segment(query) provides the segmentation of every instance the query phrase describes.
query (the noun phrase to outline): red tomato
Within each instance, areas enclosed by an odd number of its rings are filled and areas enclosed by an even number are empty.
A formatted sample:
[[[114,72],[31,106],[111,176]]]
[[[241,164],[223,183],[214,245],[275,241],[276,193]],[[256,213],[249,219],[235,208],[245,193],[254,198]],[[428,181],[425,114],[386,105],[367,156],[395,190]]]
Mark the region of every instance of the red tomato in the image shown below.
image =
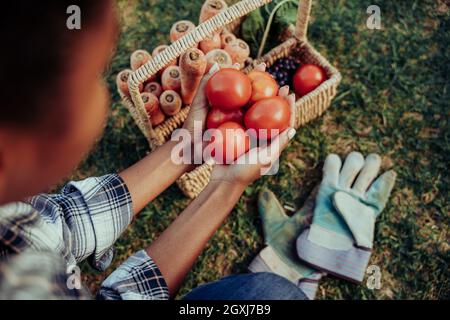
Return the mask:
[[[240,108],[247,104],[251,96],[252,90],[250,79],[243,72],[230,68],[224,68],[215,73],[208,81],[206,85],[206,95],[211,106],[215,108],[219,108],[225,111],[235,110]]]
[[[213,144],[212,155],[215,159],[217,163],[222,164],[229,164],[235,160],[240,156],[248,151],[250,147],[250,138],[243,127],[237,123],[229,121],[222,124],[216,129],[214,139],[212,143]]]
[[[268,139],[282,132],[289,127],[291,115],[290,107],[287,101],[283,98],[278,96],[270,98],[264,99],[257,102],[246,112],[244,120],[246,128],[256,130],[256,134],[259,139]],[[279,129],[277,134],[271,132],[270,129]],[[261,130],[266,129],[268,130]]]
[[[310,64],[305,64],[298,68],[293,78],[293,82],[295,93],[298,95],[303,96],[314,90],[316,88],[323,82],[326,80],[326,76],[325,71],[321,68],[317,66]]]
[[[263,99],[277,96],[278,91],[279,87],[276,81],[269,73],[261,71],[253,71],[248,74],[252,84],[252,95],[250,101],[251,104]]]
[[[226,112],[216,108],[212,108],[214,109],[210,110],[207,116],[207,120],[206,124],[208,129],[211,129],[219,127],[222,124],[226,122],[231,121],[238,123],[242,125],[243,123],[243,111],[240,109],[233,110],[229,112]]]

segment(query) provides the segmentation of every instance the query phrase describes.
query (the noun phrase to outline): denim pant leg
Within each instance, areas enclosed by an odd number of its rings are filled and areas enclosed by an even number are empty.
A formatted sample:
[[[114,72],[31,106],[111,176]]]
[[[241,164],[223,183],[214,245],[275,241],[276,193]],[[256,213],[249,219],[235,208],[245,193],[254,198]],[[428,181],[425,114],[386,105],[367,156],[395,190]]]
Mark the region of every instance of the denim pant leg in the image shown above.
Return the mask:
[[[263,272],[228,276],[218,281],[202,285],[194,289],[183,298],[186,300],[306,300],[308,299],[301,289],[286,279],[275,274]]]

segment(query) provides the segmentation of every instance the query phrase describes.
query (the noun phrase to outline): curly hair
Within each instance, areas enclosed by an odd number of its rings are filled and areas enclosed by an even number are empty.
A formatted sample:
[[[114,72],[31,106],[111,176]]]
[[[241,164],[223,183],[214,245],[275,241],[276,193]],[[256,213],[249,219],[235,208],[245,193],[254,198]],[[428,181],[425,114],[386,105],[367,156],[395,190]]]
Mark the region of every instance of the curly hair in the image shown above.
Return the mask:
[[[1,92],[0,113],[0,126],[7,125],[22,127],[29,127],[41,123],[58,109],[63,107],[62,84],[69,71],[67,63],[73,55],[77,43],[89,29],[95,28],[108,9],[112,5],[112,1],[102,0],[98,1],[88,0],[56,0],[36,1],[14,0],[3,3],[0,24],[0,38],[3,42],[0,58],[0,84]],[[70,5],[79,5],[81,12],[82,29],[78,30],[69,30],[66,23],[70,15],[66,11]]]

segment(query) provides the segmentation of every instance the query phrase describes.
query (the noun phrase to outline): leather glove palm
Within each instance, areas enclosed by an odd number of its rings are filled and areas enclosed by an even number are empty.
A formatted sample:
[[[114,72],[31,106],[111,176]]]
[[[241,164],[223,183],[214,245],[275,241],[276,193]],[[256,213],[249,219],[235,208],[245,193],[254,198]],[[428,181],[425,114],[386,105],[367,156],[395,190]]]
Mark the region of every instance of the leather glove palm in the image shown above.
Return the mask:
[[[297,241],[297,251],[300,258],[309,265],[328,273],[358,283],[362,281],[370,258],[374,235],[375,219],[385,207],[396,179],[395,171],[388,171],[375,180],[380,169],[381,159],[377,154],[371,154],[365,160],[360,153],[352,152],[348,156],[341,170],[341,160],[337,155],[331,154],[326,159],[323,170],[324,176],[316,200],[313,221],[311,227],[303,232]]]

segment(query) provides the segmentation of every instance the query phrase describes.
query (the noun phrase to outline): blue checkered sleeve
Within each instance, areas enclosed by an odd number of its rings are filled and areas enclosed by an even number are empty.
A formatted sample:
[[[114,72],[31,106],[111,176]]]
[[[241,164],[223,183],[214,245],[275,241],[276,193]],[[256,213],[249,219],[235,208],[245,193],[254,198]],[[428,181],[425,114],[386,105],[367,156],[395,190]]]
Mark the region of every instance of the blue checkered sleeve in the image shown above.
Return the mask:
[[[61,255],[69,266],[88,258],[91,264],[98,270],[105,270],[111,263],[113,256],[112,246],[131,221],[133,216],[131,196],[123,180],[116,174],[89,178],[82,181],[68,183],[59,194],[42,194],[31,198],[27,201],[39,214],[41,220],[29,228],[22,228],[22,235],[32,247],[49,249]],[[98,299],[169,299],[169,294],[167,285],[159,269],[145,251],[139,251],[128,259],[105,280],[98,295]]]
[[[153,261],[143,249],[129,258],[104,281],[97,296],[98,299],[109,300],[165,300],[169,299],[169,291],[166,283],[159,269]]]
[[[39,212],[41,216],[48,224],[59,226],[61,231],[60,238],[65,245],[60,251],[69,263],[82,261],[88,257],[92,266],[99,270],[104,270],[111,263],[113,255],[112,247],[114,243],[131,222],[133,216],[131,196],[123,180],[118,175],[113,174],[100,177],[93,177],[81,181],[68,183],[59,194],[42,194],[29,199],[28,202]]]

